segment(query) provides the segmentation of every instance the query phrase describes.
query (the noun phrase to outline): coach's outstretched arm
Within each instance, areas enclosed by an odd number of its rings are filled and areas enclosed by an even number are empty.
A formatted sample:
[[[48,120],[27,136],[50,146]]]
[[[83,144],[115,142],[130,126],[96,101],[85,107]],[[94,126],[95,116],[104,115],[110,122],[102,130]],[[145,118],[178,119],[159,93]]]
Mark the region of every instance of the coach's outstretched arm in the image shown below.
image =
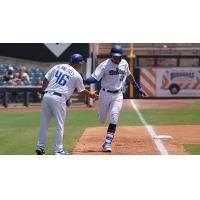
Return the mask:
[[[89,97],[95,100],[98,100],[99,96],[95,93],[92,93],[87,90],[83,90],[83,91],[79,93],[80,95],[84,96]]]
[[[141,93],[142,96],[146,96],[145,92],[142,90],[142,89],[137,83],[134,78],[132,74],[130,74],[127,78],[130,82],[130,84],[131,82],[133,86],[135,86],[139,93]]]

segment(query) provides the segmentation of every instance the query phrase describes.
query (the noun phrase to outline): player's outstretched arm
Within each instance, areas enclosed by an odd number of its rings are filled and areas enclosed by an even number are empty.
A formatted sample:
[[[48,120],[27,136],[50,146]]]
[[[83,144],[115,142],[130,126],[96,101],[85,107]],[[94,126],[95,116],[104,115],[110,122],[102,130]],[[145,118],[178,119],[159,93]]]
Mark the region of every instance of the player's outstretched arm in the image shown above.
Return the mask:
[[[146,95],[145,93],[135,80],[132,74],[131,74],[127,77],[131,84],[136,87],[137,91],[143,96],[147,96]]]
[[[98,100],[99,96],[95,93],[92,93],[87,90],[85,90],[79,93],[82,97],[83,96],[89,97],[95,100]]]
[[[87,85],[94,83],[98,82],[97,81],[94,77],[91,76],[88,78],[83,79],[84,84],[89,84]]]

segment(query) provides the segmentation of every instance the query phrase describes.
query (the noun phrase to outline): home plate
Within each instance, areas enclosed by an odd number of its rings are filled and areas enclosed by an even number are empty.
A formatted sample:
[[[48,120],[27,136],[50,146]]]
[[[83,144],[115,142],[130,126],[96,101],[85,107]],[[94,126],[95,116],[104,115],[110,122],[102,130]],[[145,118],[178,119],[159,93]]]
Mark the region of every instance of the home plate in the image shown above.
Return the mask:
[[[168,135],[157,135],[152,137],[154,138],[152,139],[172,139],[172,136]]]

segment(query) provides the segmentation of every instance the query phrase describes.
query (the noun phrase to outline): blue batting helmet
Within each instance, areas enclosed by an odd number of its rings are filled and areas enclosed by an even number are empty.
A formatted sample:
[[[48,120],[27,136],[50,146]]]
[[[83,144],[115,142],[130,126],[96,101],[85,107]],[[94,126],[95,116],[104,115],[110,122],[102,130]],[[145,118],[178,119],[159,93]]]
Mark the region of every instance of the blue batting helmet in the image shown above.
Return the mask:
[[[71,54],[70,62],[74,64],[79,63],[79,64],[83,64],[84,63],[83,56],[80,54],[73,54],[72,56]]]
[[[119,45],[113,45],[111,49],[110,55],[113,56],[123,56],[123,48]]]

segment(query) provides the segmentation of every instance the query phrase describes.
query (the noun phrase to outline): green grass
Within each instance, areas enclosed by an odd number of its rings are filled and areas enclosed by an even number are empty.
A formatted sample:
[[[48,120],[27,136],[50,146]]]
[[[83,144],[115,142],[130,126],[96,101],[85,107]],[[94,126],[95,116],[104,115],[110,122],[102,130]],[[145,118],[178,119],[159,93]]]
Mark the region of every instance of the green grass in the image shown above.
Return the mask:
[[[35,154],[35,147],[37,142],[39,126],[40,114],[39,112],[9,112],[5,113],[0,113],[0,155],[26,155]],[[141,110],[142,115],[149,124],[154,125],[160,125],[195,124],[200,124],[200,109],[148,109],[150,110],[144,109],[146,110]],[[70,110],[67,115],[65,125],[64,141],[63,141],[65,149],[73,150],[75,144],[85,129],[85,128],[90,127],[99,126],[97,119],[97,111],[93,110],[88,110],[74,111]],[[120,126],[132,125],[138,126],[142,125],[135,111],[130,109],[131,110],[123,110],[120,115],[119,122]],[[53,154],[53,149],[54,137],[55,123],[52,121],[48,131],[47,144],[46,150],[47,154]]]
[[[197,108],[200,108],[200,101],[195,101],[197,102],[193,102],[192,105],[193,106]]]
[[[0,155],[26,155],[35,154],[35,147],[37,142],[39,126],[40,114],[39,112],[17,112],[15,113],[10,112],[6,113],[0,113]],[[68,111],[65,126],[64,140],[63,143],[65,148],[71,150],[73,149],[76,142],[86,128],[89,127],[99,126],[97,119],[97,111],[92,110],[86,111]],[[119,124],[122,125],[141,125],[134,111],[122,111]],[[52,121],[48,131],[46,151],[47,154],[52,154],[53,152],[54,135],[55,127],[55,123],[52,119]]]
[[[194,155],[200,155],[200,144],[184,144],[184,148],[186,149],[189,154]]]
[[[19,155],[23,154],[34,154],[35,148],[37,142],[39,126],[40,114],[39,112],[27,112],[23,113],[17,112],[19,113],[1,113],[0,118],[0,154],[15,154]],[[77,111],[70,112],[66,120],[65,126],[64,143],[65,148],[72,150],[75,142],[79,137],[85,128],[86,128],[87,124],[84,124],[84,120],[87,119],[88,125],[91,126],[96,124],[94,118],[95,112],[91,113],[91,117],[89,117],[89,113],[83,112],[77,113]],[[55,126],[55,122],[52,120],[51,124],[48,131],[47,144],[46,151],[49,155],[53,153],[53,147]]]
[[[121,114],[120,112],[119,121],[119,125],[123,126],[124,125],[128,126],[128,125],[132,126],[136,125],[134,126],[141,126],[142,124],[135,111],[133,110],[122,110]]]
[[[160,109],[162,110],[156,109],[144,109],[146,110],[141,110],[141,112],[143,116],[148,123],[152,125],[200,125],[200,109]]]

